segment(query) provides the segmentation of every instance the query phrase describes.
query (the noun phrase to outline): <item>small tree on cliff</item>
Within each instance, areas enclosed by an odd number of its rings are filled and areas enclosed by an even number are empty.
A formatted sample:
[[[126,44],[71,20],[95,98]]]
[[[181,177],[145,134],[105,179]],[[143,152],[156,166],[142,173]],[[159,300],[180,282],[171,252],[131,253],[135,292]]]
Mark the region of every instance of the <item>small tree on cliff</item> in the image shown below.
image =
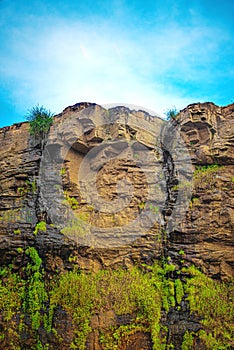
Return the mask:
[[[37,105],[30,110],[26,118],[29,121],[30,125],[30,134],[39,137],[44,138],[46,134],[49,130],[53,122],[53,115],[50,110],[48,110],[42,106]]]
[[[178,110],[174,107],[170,109],[168,109],[165,113],[167,121],[168,120],[175,120],[178,114]]]

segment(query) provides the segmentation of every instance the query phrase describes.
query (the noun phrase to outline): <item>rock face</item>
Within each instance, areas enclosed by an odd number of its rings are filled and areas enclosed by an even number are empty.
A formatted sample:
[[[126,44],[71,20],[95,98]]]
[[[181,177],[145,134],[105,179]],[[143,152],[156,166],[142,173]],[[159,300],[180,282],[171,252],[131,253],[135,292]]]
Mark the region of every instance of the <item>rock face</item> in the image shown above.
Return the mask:
[[[0,157],[1,165],[0,186],[1,264],[12,260],[17,248],[33,244],[47,261],[46,268],[53,269],[51,259],[63,269],[69,268],[68,256],[76,250],[77,262],[80,267],[86,269],[120,265],[129,266],[138,262],[148,262],[160,257],[163,252],[173,260],[178,260],[180,250],[184,251],[183,260],[195,263],[211,275],[222,277],[232,276],[233,270],[233,183],[234,169],[233,134],[234,106],[218,107],[211,103],[190,105],[178,114],[177,120],[167,126],[168,131],[165,137],[165,123],[159,119],[141,111],[131,111],[124,107],[116,107],[107,111],[95,104],[82,103],[65,109],[61,115],[56,116],[46,146],[28,133],[28,123],[22,123],[1,129],[0,134],[1,142]],[[172,144],[166,140],[173,133],[178,132],[191,159],[193,171],[196,165],[205,166],[215,164],[221,166],[207,171],[196,170],[193,178],[187,174],[183,179],[179,178],[177,164],[184,161],[184,157],[173,159],[174,139]],[[177,216],[178,225],[169,228],[166,239],[161,238],[175,206],[182,212],[182,203],[177,200],[178,192],[186,192],[188,180],[192,183],[191,189],[191,200],[184,214]],[[76,228],[70,231],[65,227],[70,214],[73,218],[73,213],[84,223],[89,222],[82,230],[90,230],[82,237],[76,234]],[[47,222],[47,231],[36,236],[34,232],[36,224],[43,220]],[[152,220],[144,212],[146,205],[155,215]],[[72,206],[73,211],[66,207],[65,201]]]
[[[168,241],[168,252],[169,256],[174,256],[174,252],[180,249],[184,250],[186,259],[199,266],[211,276],[219,278],[227,278],[233,276],[233,240],[234,236],[233,221],[234,216],[233,205],[234,184],[233,181],[234,169],[233,164],[234,158],[234,108],[233,104],[226,107],[218,107],[211,103],[204,103],[190,105],[179,113],[178,119],[183,137],[189,150],[193,164],[201,168],[194,172],[192,196],[189,209],[182,221],[180,230],[172,233]],[[204,165],[208,166],[206,171]]]
[[[95,104],[80,103],[66,109],[54,118],[54,122],[46,141],[30,136],[28,123],[21,123],[0,129],[0,265],[14,262],[15,269],[25,266],[27,259],[17,252],[30,245],[36,247],[42,259],[47,275],[51,276],[56,272],[72,269],[74,265],[83,270],[97,270],[108,267],[127,267],[144,263],[149,265],[156,259],[165,258],[179,267],[194,264],[213,278],[228,280],[234,275],[234,256],[233,252],[234,184],[234,104],[221,108],[211,103],[193,104],[182,110],[176,118],[168,123],[143,111],[132,111],[125,107],[117,107],[107,110]],[[148,333],[138,333],[122,349],[151,349],[152,345]],[[95,336],[95,323],[88,342],[88,349],[101,349]],[[175,338],[184,331],[174,326],[173,321],[168,323]]]

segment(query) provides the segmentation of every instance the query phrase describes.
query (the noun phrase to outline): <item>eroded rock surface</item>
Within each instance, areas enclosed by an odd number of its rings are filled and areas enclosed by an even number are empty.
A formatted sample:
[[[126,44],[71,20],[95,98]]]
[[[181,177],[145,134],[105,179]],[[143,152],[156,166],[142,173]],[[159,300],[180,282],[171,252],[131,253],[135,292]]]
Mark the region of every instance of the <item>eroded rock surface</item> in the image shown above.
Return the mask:
[[[129,267],[143,263],[150,264],[156,259],[164,258],[180,267],[194,264],[214,278],[229,280],[234,274],[234,249],[233,236],[234,204],[233,200],[234,190],[234,104],[221,108],[211,103],[188,105],[175,119],[167,123],[142,111],[132,111],[124,107],[118,107],[107,110],[95,104],[81,103],[65,109],[61,114],[56,116],[47,139],[43,141],[29,135],[29,123],[21,123],[0,129],[0,265],[12,263],[16,270],[26,265],[29,258],[20,249],[35,245],[43,261],[43,265],[49,279],[56,273],[71,269],[74,265],[83,270],[97,270],[104,268]],[[199,329],[199,323],[185,311],[164,321],[170,331],[170,337],[179,344],[186,329]],[[92,319],[93,331],[88,339],[87,349],[102,349],[95,331],[110,322],[117,324],[111,316],[100,315]],[[133,335],[120,349],[151,349],[152,345],[149,334],[140,332]],[[68,344],[72,335],[71,320],[66,320],[58,309],[57,318],[62,332],[66,332]],[[46,221],[46,231],[37,225]],[[53,338],[50,342],[53,349]]]

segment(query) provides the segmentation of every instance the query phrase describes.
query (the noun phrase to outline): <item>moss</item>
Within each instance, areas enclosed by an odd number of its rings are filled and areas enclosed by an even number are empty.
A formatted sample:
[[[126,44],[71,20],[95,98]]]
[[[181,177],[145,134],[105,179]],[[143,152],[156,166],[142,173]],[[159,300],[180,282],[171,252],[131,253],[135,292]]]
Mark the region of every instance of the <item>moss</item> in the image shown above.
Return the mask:
[[[12,232],[15,232],[13,233],[17,235],[21,234],[21,230],[20,229],[16,229]]]
[[[192,275],[187,280],[185,287],[185,290],[188,295],[187,299],[189,302],[191,312],[192,312],[203,318],[201,322],[206,329],[207,339],[214,339],[220,348],[225,349],[229,349],[231,345],[231,340],[233,337],[233,330],[231,326],[234,315],[234,311],[232,306],[233,298],[233,281],[228,283],[220,283],[211,279],[194,267],[186,270]],[[213,345],[209,345],[207,340],[208,349],[214,349],[214,341]]]
[[[61,307],[68,312],[68,314],[72,315],[73,323],[75,327],[75,334],[72,344],[71,343],[72,348],[85,349],[85,343],[87,334],[89,333],[91,329],[89,325],[93,303],[92,305],[92,297],[95,293],[94,288],[94,283],[89,275],[74,273],[75,272],[70,272],[63,275],[60,279],[57,285],[51,290],[50,295],[50,307],[52,311],[57,305]]]
[[[70,207],[71,207],[72,210],[74,210],[78,209],[79,205],[79,204],[76,198],[74,197],[69,196],[67,192],[68,191],[64,191],[65,200],[63,201],[65,205],[66,204]]]
[[[22,196],[26,194],[27,193],[27,189],[23,187],[18,187],[17,189],[17,193]]]
[[[187,298],[192,313],[199,316],[204,329],[196,333],[185,332],[181,348],[183,350],[193,349],[195,340],[199,338],[201,343],[208,349],[231,349],[233,311],[232,307],[233,283],[219,283],[210,279],[193,266],[181,270],[181,279],[175,279],[175,266],[171,264],[156,264],[152,266],[145,265],[142,270],[136,267],[126,270],[122,269],[112,270],[102,270],[95,273],[86,273],[75,270],[65,273],[45,283],[45,279],[41,258],[34,247],[29,247],[24,251],[28,257],[28,262],[22,278],[19,274],[14,273],[10,267],[0,268],[0,291],[1,295],[0,306],[3,318],[0,339],[9,343],[13,349],[20,348],[23,341],[20,337],[25,331],[34,341],[33,349],[48,349],[48,345],[42,343],[40,336],[43,328],[46,333],[56,334],[54,327],[54,313],[56,309],[64,310],[68,317],[72,319],[72,326],[73,338],[68,346],[72,349],[86,349],[86,340],[91,328],[90,323],[92,315],[103,313],[111,309],[117,317],[125,315],[132,316],[130,324],[112,326],[104,328],[99,332],[103,350],[120,348],[122,343],[126,343],[131,335],[139,331],[152,333],[153,349],[161,350],[173,348],[173,344],[166,344],[168,330],[160,324],[162,309],[167,312],[172,308],[180,304],[183,298]],[[62,333],[59,340],[64,341]]]
[[[193,348],[193,334],[188,332],[189,331],[186,331],[183,337],[183,341],[181,346],[181,350],[192,350]]]
[[[138,207],[140,210],[144,210],[146,206],[146,203],[142,201],[139,203],[138,202]]]
[[[128,342],[129,337],[137,332],[147,332],[148,330],[147,328],[143,326],[136,323],[126,325],[122,325],[118,327],[110,327],[109,331],[107,332],[100,332],[100,335],[99,340],[102,345],[102,349],[105,350],[114,350],[114,349],[118,350],[123,342]]]
[[[131,333],[140,329],[146,328],[151,330],[155,344],[155,349],[159,349],[158,344],[160,344],[159,334],[160,330],[159,324],[161,307],[160,296],[158,291],[153,284],[151,278],[136,268],[134,268],[130,271],[119,270],[115,271],[108,270],[100,271],[96,274],[89,275],[73,272],[67,273],[62,276],[57,286],[50,292],[50,300],[52,309],[59,305],[72,315],[75,332],[75,337],[73,340],[73,348],[85,349],[86,336],[91,331],[89,323],[92,313],[108,310],[113,310],[118,315],[124,315],[137,313],[138,322],[136,327],[131,325]],[[123,334],[123,328],[120,329],[115,327],[115,329],[109,330],[109,336],[111,339]],[[103,341],[106,345],[105,349],[108,349],[108,340]]]
[[[1,270],[1,275],[5,277],[0,281],[0,296],[1,294],[0,303],[0,307],[2,320],[1,324],[0,337],[1,339],[6,341],[9,346],[13,349],[17,348],[20,343],[20,339],[18,326],[14,319],[20,318],[22,302],[21,304],[22,297],[24,290],[24,283],[18,274],[12,272],[10,268],[6,268],[3,270]]]
[[[199,198],[195,197],[193,197],[193,199],[192,197],[189,205],[191,209],[192,208],[194,204],[195,206],[200,204],[200,202]]]
[[[24,252],[24,249],[22,247],[18,247],[17,250],[18,253],[20,254]]]
[[[169,312],[170,308],[175,306],[175,297],[174,282],[167,279],[164,279],[162,283],[162,305],[165,311],[168,312]]]
[[[27,280],[26,278],[24,290],[22,297],[22,309],[24,313],[25,323],[21,326],[21,330],[25,328],[26,331],[31,333],[34,338],[35,342],[35,349],[40,350],[38,349],[45,350],[49,347],[42,345],[39,334],[39,328],[43,326],[48,333],[51,329],[52,323],[49,328],[45,321],[46,303],[48,300],[48,295],[45,287],[44,276],[44,272],[41,266],[42,262],[37,251],[34,247],[28,247],[25,252],[29,256],[30,260],[27,265],[26,272]],[[28,316],[30,320],[30,329],[27,320]]]
[[[17,189],[17,193],[22,196],[26,194],[31,192],[31,193],[35,194],[37,191],[37,186],[36,181],[32,181],[26,180],[25,183],[24,187],[18,187]]]
[[[66,173],[66,168],[61,168],[60,173],[61,176],[64,176]]]
[[[183,284],[180,279],[176,279],[174,283],[175,283],[175,284],[176,300],[179,305],[181,304],[182,299],[184,295],[184,291]]]
[[[42,222],[37,223],[35,229],[33,233],[35,234],[33,235],[37,235],[39,231],[41,231],[46,232],[47,228],[46,226],[46,222],[44,221],[40,221]]]
[[[31,181],[31,182],[27,180],[26,179],[26,183],[29,191],[31,191],[34,195],[37,191],[37,185],[36,181]]]
[[[206,349],[217,350],[232,350],[233,348],[231,344],[232,344],[232,340],[230,337],[229,342],[229,344],[219,340],[210,332],[208,332],[204,330],[200,330],[198,333],[199,339],[203,342],[206,347]]]

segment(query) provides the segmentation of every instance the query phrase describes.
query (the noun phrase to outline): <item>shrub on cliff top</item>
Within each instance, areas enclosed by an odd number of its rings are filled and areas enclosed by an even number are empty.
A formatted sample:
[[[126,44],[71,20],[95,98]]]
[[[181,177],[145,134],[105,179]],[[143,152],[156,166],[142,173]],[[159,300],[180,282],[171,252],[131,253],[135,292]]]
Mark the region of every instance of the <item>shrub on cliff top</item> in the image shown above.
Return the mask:
[[[166,120],[175,120],[178,114],[178,110],[174,107],[170,109],[169,109],[164,113],[166,116]]]
[[[49,129],[53,122],[53,115],[50,110],[48,110],[42,106],[37,105],[30,110],[29,109],[29,113],[26,118],[29,121],[30,125],[30,134],[35,136],[44,137],[47,132],[49,131]]]

